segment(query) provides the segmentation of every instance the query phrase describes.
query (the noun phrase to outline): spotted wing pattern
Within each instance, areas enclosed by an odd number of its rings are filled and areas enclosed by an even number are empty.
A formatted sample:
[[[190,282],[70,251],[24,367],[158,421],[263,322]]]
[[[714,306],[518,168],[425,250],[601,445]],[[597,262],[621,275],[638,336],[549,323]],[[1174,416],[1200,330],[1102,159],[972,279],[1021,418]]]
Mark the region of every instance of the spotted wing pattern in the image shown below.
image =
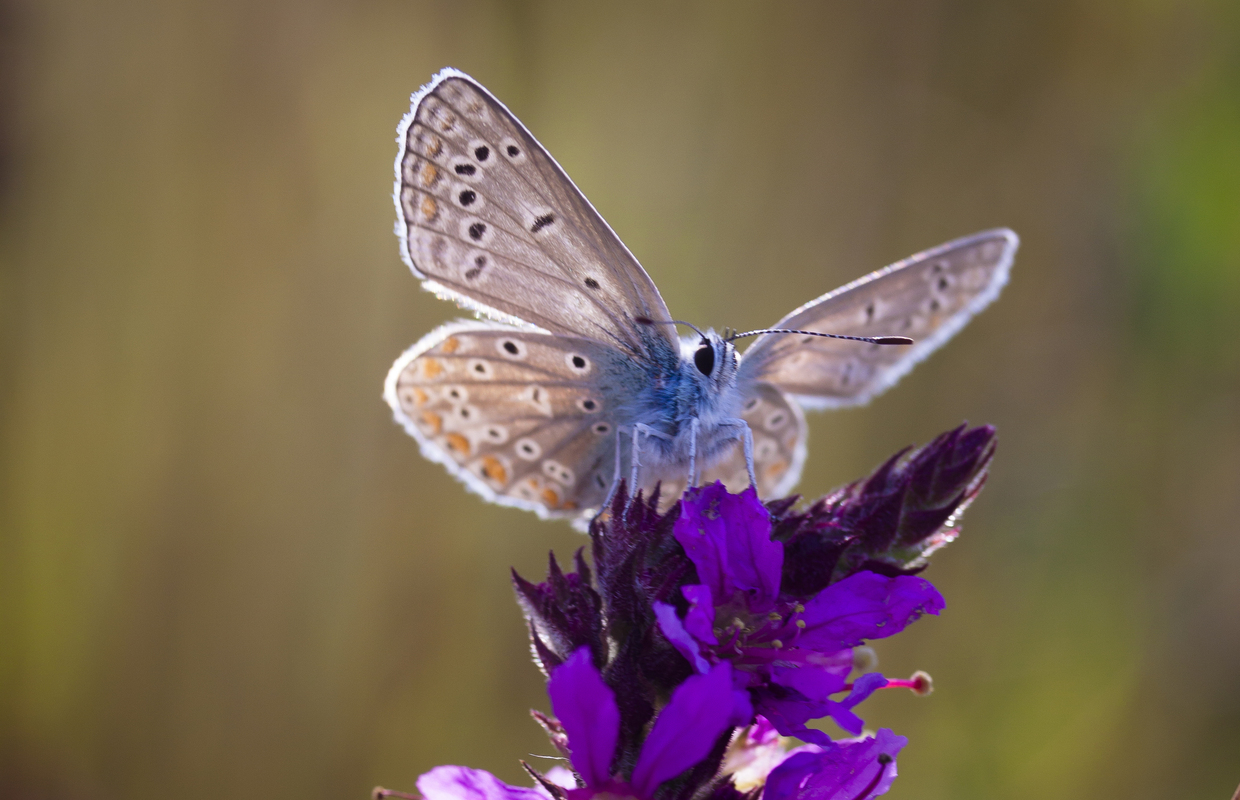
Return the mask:
[[[424,456],[446,465],[450,471],[489,501],[533,510],[543,517],[589,517],[605,498],[614,474],[615,420],[614,389],[607,384],[605,348],[592,340],[530,331],[488,322],[459,322],[440,327],[422,339],[393,365],[385,385],[385,397],[399,422],[420,442]]]
[[[884,346],[793,334],[762,335],[743,355],[740,373],[742,388],[749,382],[765,381],[792,395],[808,409],[859,405],[885,390],[958,331],[969,319],[997,297],[1007,278],[1019,240],[1011,230],[996,229],[947,243],[875,272],[804,305],[772,327],[860,336],[898,335],[914,338],[913,346]]]
[[[546,331],[596,339],[636,355],[645,352],[652,342],[679,350],[672,326],[639,326],[634,317],[668,320],[668,311],[653,282],[624,245],[547,152],[512,114],[483,87],[456,70],[443,70],[413,98],[413,108],[399,126],[395,197],[403,256],[427,288],[466,307],[505,322],[537,326]]]

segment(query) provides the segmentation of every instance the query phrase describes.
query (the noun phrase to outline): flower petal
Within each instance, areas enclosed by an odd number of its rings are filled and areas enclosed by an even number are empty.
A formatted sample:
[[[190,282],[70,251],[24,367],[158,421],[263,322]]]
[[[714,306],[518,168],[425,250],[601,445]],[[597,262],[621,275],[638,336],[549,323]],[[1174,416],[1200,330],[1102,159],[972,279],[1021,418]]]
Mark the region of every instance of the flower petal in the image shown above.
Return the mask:
[[[504,783],[488,772],[460,766],[438,766],[417,779],[417,788],[425,800],[546,800],[546,795],[534,788],[512,786]]]
[[[677,615],[674,606],[656,601],[652,604],[659,627],[664,635],[683,656],[693,664],[698,673],[704,674],[709,671],[709,664],[701,654],[699,645],[695,637],[691,635]]]
[[[873,572],[863,571],[829,586],[809,601],[801,618],[807,624],[795,646],[826,652],[835,651],[858,645],[864,640],[883,638],[897,633],[925,613],[938,614],[945,604],[939,592],[926,579],[910,576],[886,577]]]
[[[642,797],[650,798],[659,785],[704,759],[728,725],[734,709],[731,670],[730,664],[725,662],[715,666],[708,674],[692,676],[674,690],[667,705],[659,715],[642,747],[632,773],[631,784]]]
[[[718,645],[718,640],[713,629],[715,617],[715,611],[712,595],[709,587],[703,584],[682,586],[682,594],[690,604],[689,610],[683,621],[684,627],[700,641],[707,644]]]
[[[588,645],[577,649],[567,661],[553,672],[547,685],[553,711],[567,734],[572,764],[587,786],[598,786],[610,780],[610,764],[614,755],[619,734],[620,716],[613,691],[604,683],[598,670],[594,667]]]
[[[729,494],[721,482],[686,492],[681,503],[682,512],[672,531],[697,569],[699,577],[710,589],[716,602],[725,602],[740,590],[749,596],[750,610],[759,613],[770,610],[778,594],[783,561],[783,544],[771,540],[770,514],[757,498],[756,490],[750,487],[738,495]]]
[[[907,739],[883,728],[876,737],[840,742],[820,752],[803,751],[791,756],[774,769],[767,778],[762,800],[870,800],[887,792],[897,776],[895,757],[907,743]]]
[[[874,691],[887,685],[887,679],[879,673],[867,673],[856,680],[848,696],[840,701],[828,701],[825,707],[826,713],[843,729],[854,735],[859,735],[864,727],[864,720],[851,710],[870,696]]]
[[[820,666],[815,664],[806,664],[789,667],[773,667],[771,674],[772,682],[795,690],[812,702],[825,701],[832,695],[843,691],[847,683],[846,677],[851,668],[850,662],[847,669],[843,670]]]

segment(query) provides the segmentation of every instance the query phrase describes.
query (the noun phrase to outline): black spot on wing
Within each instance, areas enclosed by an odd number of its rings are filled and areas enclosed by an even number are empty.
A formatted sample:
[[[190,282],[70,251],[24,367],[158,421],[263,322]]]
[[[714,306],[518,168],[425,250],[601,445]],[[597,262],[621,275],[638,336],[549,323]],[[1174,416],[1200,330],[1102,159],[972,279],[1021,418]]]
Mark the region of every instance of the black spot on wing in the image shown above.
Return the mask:
[[[598,289],[600,285],[594,278],[587,277],[584,282],[587,287],[593,289]]]
[[[551,225],[556,220],[553,214],[548,213],[544,215],[537,217],[530,229],[532,233],[537,233],[541,230]]]
[[[470,280],[476,279],[487,265],[487,257],[480,255],[474,259],[474,266],[469,269],[465,272],[465,277]]]
[[[457,174],[471,176],[476,173],[476,167],[470,164],[457,164],[454,168],[454,170]]]
[[[475,222],[469,226],[468,231],[470,238],[476,241],[481,240],[486,231],[486,224],[481,222]]]

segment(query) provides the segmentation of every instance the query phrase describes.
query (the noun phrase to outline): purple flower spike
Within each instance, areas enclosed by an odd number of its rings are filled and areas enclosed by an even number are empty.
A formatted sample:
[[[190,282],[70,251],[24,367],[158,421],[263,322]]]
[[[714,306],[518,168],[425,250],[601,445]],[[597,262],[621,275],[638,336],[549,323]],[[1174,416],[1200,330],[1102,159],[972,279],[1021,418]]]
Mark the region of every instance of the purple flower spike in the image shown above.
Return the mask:
[[[840,742],[819,752],[806,751],[790,756],[772,771],[768,777],[762,800],[870,800],[887,792],[897,776],[896,756],[907,743],[907,739],[883,728],[876,737]]]
[[[613,694],[593,665],[589,648],[581,647],[561,666],[554,671],[548,683],[548,690],[553,710],[567,734],[572,764],[587,785],[601,785],[611,778],[610,764],[615,753],[620,724],[620,714]]]
[[[513,573],[514,588],[527,620],[536,661],[546,675],[554,716],[532,712],[575,775],[559,765],[544,775],[524,763],[537,788],[512,787],[486,772],[455,766],[436,767],[417,781],[424,800],[872,800],[887,792],[896,776],[895,758],[907,741],[885,729],[872,737],[837,741],[809,724],[827,717],[855,736],[865,724],[855,710],[880,687],[904,687],[928,695],[931,683],[925,673],[890,681],[877,671],[854,676],[856,646],[898,633],[922,615],[940,613],[944,599],[929,582],[917,576],[930,553],[958,535],[960,514],[981,489],[994,448],[994,429],[960,427],[915,451],[901,451],[864,480],[838,490],[804,511],[793,510],[797,497],[761,504],[753,487],[733,496],[719,483],[690,490],[665,513],[660,511],[659,490],[630,497],[621,482],[608,509],[590,525],[592,564],[579,549],[567,573],[552,556],[545,583],[532,583]],[[795,748],[790,736],[807,743]]]
[[[770,513],[758,500],[756,492],[751,486],[738,495],[729,494],[721,482],[689,490],[681,501],[682,512],[674,527],[674,534],[697,569],[699,577],[719,604],[739,594],[745,595],[751,612],[762,613],[772,607],[778,594],[783,560],[783,544],[772,541]]]

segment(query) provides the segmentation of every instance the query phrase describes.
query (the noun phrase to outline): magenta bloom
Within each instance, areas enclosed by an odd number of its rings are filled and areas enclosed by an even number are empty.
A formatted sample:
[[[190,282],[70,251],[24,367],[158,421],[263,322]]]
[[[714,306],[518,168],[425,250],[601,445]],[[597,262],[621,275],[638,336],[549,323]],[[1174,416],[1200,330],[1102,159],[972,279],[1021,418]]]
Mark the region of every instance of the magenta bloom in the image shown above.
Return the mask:
[[[752,489],[733,496],[719,484],[690,490],[664,514],[657,493],[643,499],[619,490],[609,510],[591,523],[590,559],[579,549],[566,573],[552,555],[546,580],[535,584],[513,573],[514,587],[528,623],[536,662],[546,675],[554,716],[533,712],[573,772],[559,765],[544,775],[525,765],[538,787],[510,786],[486,772],[453,765],[434,768],[417,781],[424,800],[871,800],[886,792],[896,777],[895,758],[907,741],[885,729],[870,737],[835,741],[807,724],[826,716],[856,735],[864,725],[853,709],[879,687],[902,686],[928,694],[929,676],[890,681],[875,671],[852,678],[855,647],[899,632],[924,613],[938,614],[945,602],[931,584],[918,576],[932,552],[958,536],[960,514],[981,489],[994,448],[994,429],[959,427],[916,451],[901,451],[867,477],[797,511],[795,497],[760,503]],[[809,742],[789,750],[789,735]]]
[[[598,796],[652,800],[661,785],[703,761],[728,730],[754,716],[745,693],[732,688],[731,666],[723,662],[705,674],[692,676],[676,688],[655,721],[628,776],[616,773],[613,765],[620,733],[620,713],[613,691],[607,687],[594,664],[588,647],[581,647],[553,673],[547,685],[552,707],[564,731],[572,765],[583,786],[561,791],[568,800],[589,800]],[[548,800],[538,789],[510,786],[484,771],[455,766],[441,766],[420,777],[417,785],[425,800]]]
[[[736,685],[751,691],[756,711],[769,719],[781,733],[822,744],[830,741],[825,734],[805,727],[807,721],[828,715],[850,733],[859,734],[864,723],[851,709],[888,681],[878,673],[867,674],[848,685],[853,662],[851,648],[869,639],[883,638],[899,632],[924,613],[936,614],[945,606],[942,597],[927,580],[907,575],[886,576],[868,571],[857,572],[805,598],[780,592],[783,569],[783,543],[771,539],[771,516],[752,488],[734,496],[718,483],[686,492],[673,532],[695,567],[700,583],[682,586],[681,593],[688,606],[682,618],[670,603],[654,603],[656,618],[665,637],[702,673],[719,663],[732,662]],[[832,696],[846,692],[846,697],[833,701]]]
[[[762,800],[870,800],[887,792],[897,776],[895,757],[907,743],[907,739],[882,728],[875,737],[837,742],[831,747],[817,752],[803,751],[792,755],[776,767],[767,778]]]
[[[614,694],[593,664],[588,648],[581,648],[553,674],[547,686],[553,708],[566,733],[571,762],[585,786],[568,792],[569,800],[587,800],[600,792],[623,797],[652,798],[660,785],[705,759],[725,731],[753,716],[746,694],[733,690],[730,666],[723,662],[705,674],[690,677],[673,691],[670,699],[657,717],[641,748],[628,780],[613,773],[612,764],[619,736],[620,715]]]

